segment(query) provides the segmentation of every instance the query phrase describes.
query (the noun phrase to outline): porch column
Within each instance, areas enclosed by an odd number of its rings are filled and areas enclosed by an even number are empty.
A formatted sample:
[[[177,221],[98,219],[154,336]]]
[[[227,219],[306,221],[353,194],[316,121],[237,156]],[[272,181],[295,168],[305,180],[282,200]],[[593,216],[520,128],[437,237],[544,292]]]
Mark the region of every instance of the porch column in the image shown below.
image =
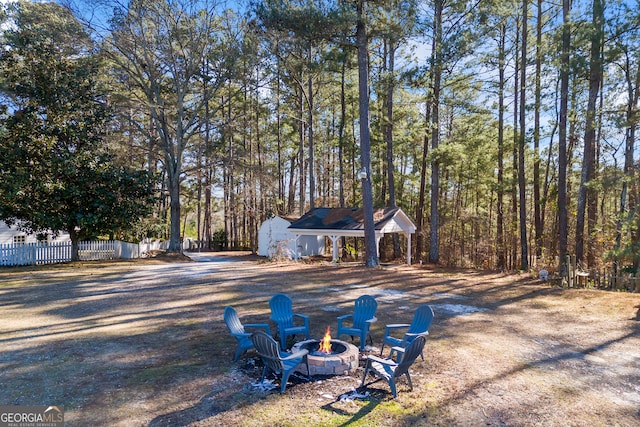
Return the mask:
[[[339,236],[335,235],[330,235],[329,238],[331,239],[333,248],[333,253],[332,262],[335,263],[337,262],[339,258],[339,254],[338,243]]]
[[[297,261],[299,259],[298,246],[298,241],[300,236],[301,235],[297,234],[295,236],[295,260]]]
[[[376,233],[375,237],[376,241],[376,249],[378,260],[380,255],[379,250],[379,243],[383,235]]]
[[[407,232],[406,234],[407,240],[407,264],[410,265],[411,265],[411,233]]]

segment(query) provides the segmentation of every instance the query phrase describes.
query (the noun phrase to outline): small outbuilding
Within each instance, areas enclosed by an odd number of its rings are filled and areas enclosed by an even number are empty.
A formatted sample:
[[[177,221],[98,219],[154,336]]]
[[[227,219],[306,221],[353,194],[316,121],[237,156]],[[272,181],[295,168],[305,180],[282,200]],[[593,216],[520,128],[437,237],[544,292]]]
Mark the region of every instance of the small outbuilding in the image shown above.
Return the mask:
[[[19,231],[16,227],[12,227],[8,225],[3,221],[0,221],[0,244],[13,244],[30,243],[35,240],[35,236],[30,236],[23,232]]]
[[[333,244],[333,260],[339,259],[338,238],[345,236],[364,237],[364,212],[362,208],[314,208],[288,226],[288,231],[295,236],[296,240],[304,237],[313,236],[320,238],[329,237]],[[416,232],[416,227],[407,215],[399,208],[380,208],[374,210],[374,225],[376,241],[376,246],[379,253],[379,241],[385,234],[394,233],[403,233],[407,239],[407,264],[411,264],[411,235]]]
[[[0,221],[0,244],[6,244],[8,245],[15,244],[19,245],[29,243],[35,243],[39,241],[38,236],[41,240],[46,237],[46,241],[53,241],[52,233],[47,233],[38,235],[36,234],[29,234],[21,230],[15,225],[11,226],[7,225],[4,221]],[[69,241],[68,233],[60,233],[55,239],[56,242],[65,241]]]
[[[324,236],[307,235],[297,239],[295,235],[288,230],[288,227],[299,218],[295,218],[280,216],[275,216],[268,219],[261,224],[258,234],[258,255],[272,258],[274,257],[283,256],[291,258],[302,256],[320,255],[324,253]]]

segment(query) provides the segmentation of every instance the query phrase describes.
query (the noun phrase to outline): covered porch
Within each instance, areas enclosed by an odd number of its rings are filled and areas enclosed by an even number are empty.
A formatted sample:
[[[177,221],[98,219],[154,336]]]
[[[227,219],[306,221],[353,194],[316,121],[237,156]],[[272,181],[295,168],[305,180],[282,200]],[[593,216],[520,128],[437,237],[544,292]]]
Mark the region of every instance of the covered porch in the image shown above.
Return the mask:
[[[342,237],[364,237],[364,216],[362,208],[316,208],[309,211],[298,220],[293,222],[288,229],[297,239],[301,236],[321,236],[328,237],[332,242],[332,258],[334,262],[340,259],[338,239]],[[406,254],[406,263],[411,265],[411,235],[416,232],[416,227],[406,214],[399,208],[381,208],[374,210],[374,224],[377,254],[379,256],[379,242],[385,234],[401,233],[405,235],[407,241]],[[295,259],[299,257],[296,244]]]

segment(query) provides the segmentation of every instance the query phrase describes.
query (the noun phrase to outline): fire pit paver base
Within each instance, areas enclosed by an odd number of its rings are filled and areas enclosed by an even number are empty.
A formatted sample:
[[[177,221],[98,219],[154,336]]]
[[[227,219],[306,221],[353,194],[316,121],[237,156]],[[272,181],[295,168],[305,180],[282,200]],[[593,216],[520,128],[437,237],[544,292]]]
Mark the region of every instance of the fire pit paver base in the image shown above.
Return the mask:
[[[340,353],[327,355],[309,354],[308,356],[309,372],[307,372],[306,366],[303,364],[297,369],[305,375],[345,375],[350,373],[357,369],[359,361],[359,351],[357,347],[344,341],[336,340],[331,340],[332,343],[338,343],[344,346],[346,350]],[[295,344],[292,349],[293,352],[306,348],[315,344],[319,343],[319,340],[307,340]]]

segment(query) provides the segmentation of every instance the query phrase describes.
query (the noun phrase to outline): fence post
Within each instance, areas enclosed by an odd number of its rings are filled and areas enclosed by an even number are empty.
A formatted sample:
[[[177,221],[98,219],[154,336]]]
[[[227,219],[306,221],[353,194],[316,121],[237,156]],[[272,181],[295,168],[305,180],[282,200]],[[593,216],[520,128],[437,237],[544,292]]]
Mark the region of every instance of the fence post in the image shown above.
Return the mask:
[[[571,257],[570,255],[566,255],[565,263],[566,269],[566,275],[567,287],[570,288],[572,287],[572,274],[573,274],[572,270]]]

